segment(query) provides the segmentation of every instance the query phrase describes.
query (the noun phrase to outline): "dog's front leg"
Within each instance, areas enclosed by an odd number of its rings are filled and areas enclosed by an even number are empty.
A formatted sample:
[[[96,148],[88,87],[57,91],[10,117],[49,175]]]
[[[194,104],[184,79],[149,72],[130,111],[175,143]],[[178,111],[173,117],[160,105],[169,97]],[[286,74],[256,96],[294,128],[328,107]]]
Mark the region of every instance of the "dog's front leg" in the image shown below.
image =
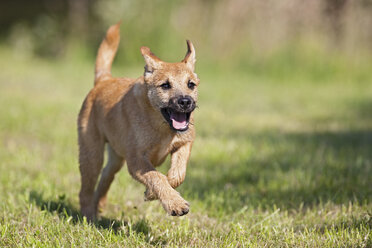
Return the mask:
[[[174,152],[172,153],[171,158],[171,166],[167,174],[167,177],[168,181],[173,188],[175,188],[182,184],[185,178],[187,165],[191,151],[192,144],[191,142],[184,145]]]
[[[156,170],[148,159],[144,157],[138,156],[135,158],[131,156],[127,161],[129,173],[137,180],[145,185],[148,190],[154,194],[157,199],[159,199],[163,207],[167,212],[169,214],[173,216],[181,216],[189,212],[189,203],[183,199],[177,191],[173,189],[171,185],[170,185],[166,176]]]
[[[186,174],[187,163],[191,152],[191,149],[192,143],[188,143],[171,153],[171,165],[169,170],[167,174],[167,179],[172,188],[176,188],[181,184],[182,184],[185,178]],[[156,200],[157,198],[155,193],[153,192],[148,188],[147,188],[145,192],[145,200],[147,201]]]

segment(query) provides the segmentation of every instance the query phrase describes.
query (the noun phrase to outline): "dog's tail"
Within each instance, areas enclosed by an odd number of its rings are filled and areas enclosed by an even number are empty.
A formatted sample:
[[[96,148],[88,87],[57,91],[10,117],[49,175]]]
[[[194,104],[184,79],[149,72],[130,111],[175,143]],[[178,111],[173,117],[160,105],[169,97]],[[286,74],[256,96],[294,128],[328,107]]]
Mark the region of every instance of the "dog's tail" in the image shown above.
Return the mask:
[[[108,30],[105,38],[100,45],[97,56],[96,60],[95,71],[95,79],[94,83],[95,85],[100,81],[111,78],[112,77],[111,73],[111,69],[112,63],[116,54],[120,39],[120,21],[116,24],[111,26]]]

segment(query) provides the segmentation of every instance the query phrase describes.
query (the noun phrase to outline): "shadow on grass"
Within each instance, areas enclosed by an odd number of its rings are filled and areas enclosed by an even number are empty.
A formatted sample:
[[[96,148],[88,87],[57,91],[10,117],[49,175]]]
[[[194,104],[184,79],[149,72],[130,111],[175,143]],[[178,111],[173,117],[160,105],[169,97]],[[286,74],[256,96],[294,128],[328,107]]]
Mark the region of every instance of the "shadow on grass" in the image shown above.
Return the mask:
[[[249,157],[241,159],[237,162],[229,162],[229,156],[213,163],[209,161],[193,161],[193,167],[205,168],[202,173],[195,174],[189,173],[184,189],[200,199],[207,200],[214,194],[222,194],[225,200],[220,203],[221,207],[235,211],[246,205],[257,207],[270,208],[274,205],[283,209],[299,208],[302,204],[306,207],[315,204],[330,202],[338,204],[346,204],[350,202],[369,203],[372,199],[372,130],[366,130],[335,132],[291,133],[263,133],[249,136],[236,129],[237,133],[231,133],[227,138],[244,142],[250,142],[254,148],[255,152],[247,153]],[[264,147],[262,152],[259,147]]]
[[[55,200],[47,200],[43,198],[43,194],[35,191],[30,191],[29,198],[30,202],[34,202],[41,210],[50,212],[51,213],[57,213],[60,218],[68,218],[72,217],[72,221],[75,225],[77,223],[81,223],[84,221],[82,216],[79,210],[72,206],[72,204],[68,202],[65,195],[61,195]],[[111,229],[117,232],[122,225],[127,225],[126,221],[121,221],[113,219],[106,218],[102,218],[99,220],[92,223],[97,227],[104,229]]]
[[[138,234],[143,234],[144,238],[149,244],[154,245],[164,245],[167,243],[165,241],[159,238],[150,238],[148,234],[151,232],[151,228],[147,220],[143,218],[130,225],[129,225],[127,221],[101,217],[100,219],[92,223],[96,227],[102,229],[111,230],[117,235],[121,235],[121,234],[129,236],[132,231]],[[84,223],[85,221],[83,217],[79,211],[67,200],[65,195],[60,195],[57,200],[47,200],[43,198],[43,194],[35,191],[30,191],[29,198],[30,202],[34,202],[42,211],[47,211],[54,214],[58,214],[59,218],[63,219],[67,219],[71,218],[71,221],[73,224]],[[122,230],[128,229],[123,227],[129,227],[127,232]]]

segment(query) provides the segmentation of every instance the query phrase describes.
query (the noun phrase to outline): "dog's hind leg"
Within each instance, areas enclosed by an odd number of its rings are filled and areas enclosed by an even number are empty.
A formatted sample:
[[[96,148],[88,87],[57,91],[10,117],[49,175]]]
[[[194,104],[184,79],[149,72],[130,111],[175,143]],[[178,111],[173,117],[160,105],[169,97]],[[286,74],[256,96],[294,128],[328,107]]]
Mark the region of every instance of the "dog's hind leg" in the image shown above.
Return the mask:
[[[108,160],[106,165],[102,172],[100,180],[96,190],[94,199],[95,205],[98,205],[98,209],[99,211],[103,210],[106,204],[107,194],[111,184],[114,179],[115,175],[122,167],[124,163],[124,158],[118,155],[112,148],[108,143],[107,148],[108,156]]]
[[[96,134],[97,135],[92,135],[92,130],[90,133],[86,132],[79,132],[79,158],[81,178],[81,189],[79,194],[81,211],[84,216],[90,221],[95,219],[97,211],[97,207],[94,201],[94,192],[97,181],[102,168],[104,155],[104,140]]]

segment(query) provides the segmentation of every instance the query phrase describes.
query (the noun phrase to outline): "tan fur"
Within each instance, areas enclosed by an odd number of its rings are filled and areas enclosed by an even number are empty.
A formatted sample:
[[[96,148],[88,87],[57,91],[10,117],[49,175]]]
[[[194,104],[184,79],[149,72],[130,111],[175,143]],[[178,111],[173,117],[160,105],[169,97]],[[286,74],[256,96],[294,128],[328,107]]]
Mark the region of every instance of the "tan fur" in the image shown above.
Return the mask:
[[[169,214],[180,216],[189,212],[189,205],[174,188],[180,185],[185,179],[186,168],[195,134],[193,123],[193,114],[191,114],[189,130],[182,132],[172,130],[162,115],[160,111],[169,101],[173,97],[181,95],[188,95],[196,101],[197,97],[197,89],[189,89],[187,81],[191,80],[198,86],[199,80],[194,72],[195,52],[192,44],[188,41],[188,51],[184,60],[178,63],[167,63],[160,60],[147,47],[142,47],[141,51],[146,63],[144,76],[137,79],[123,78],[112,78],[111,73],[111,65],[119,43],[119,24],[110,27],[99,49],[96,64],[95,86],[86,97],[78,117],[79,157],[81,180],[80,202],[82,214],[90,220],[95,219],[98,209],[104,207],[107,193],[116,173],[120,170],[126,160],[129,172],[134,178],[146,186],[145,199],[150,200],[159,199],[163,207]],[[168,154],[171,154],[171,166],[166,176],[155,170],[165,159]],[[108,162],[101,174],[105,144],[107,144],[108,156]],[[167,80],[172,83],[172,89],[164,90],[159,86]],[[100,180],[96,188],[97,181],[101,173]]]

